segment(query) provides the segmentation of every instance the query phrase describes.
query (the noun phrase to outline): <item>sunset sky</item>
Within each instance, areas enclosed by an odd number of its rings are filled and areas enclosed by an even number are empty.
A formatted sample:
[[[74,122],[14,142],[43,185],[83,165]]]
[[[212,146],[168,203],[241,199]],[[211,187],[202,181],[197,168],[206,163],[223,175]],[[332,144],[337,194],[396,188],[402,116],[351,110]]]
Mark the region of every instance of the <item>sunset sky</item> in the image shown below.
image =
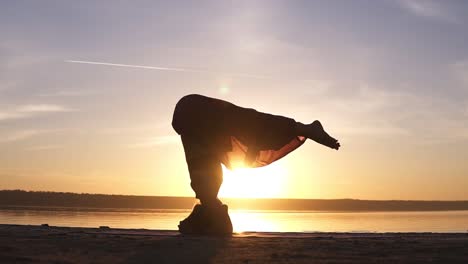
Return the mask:
[[[243,197],[397,199],[460,200],[468,197],[468,1],[392,0],[372,1],[264,1],[1,1],[0,10],[0,189],[15,189],[146,195],[192,196],[182,145],[170,124],[175,103],[185,94],[197,93],[228,100],[238,105],[287,116],[307,124],[318,118],[331,134],[340,140],[343,149],[334,151],[310,141],[283,159],[265,168],[226,173],[221,195]]]

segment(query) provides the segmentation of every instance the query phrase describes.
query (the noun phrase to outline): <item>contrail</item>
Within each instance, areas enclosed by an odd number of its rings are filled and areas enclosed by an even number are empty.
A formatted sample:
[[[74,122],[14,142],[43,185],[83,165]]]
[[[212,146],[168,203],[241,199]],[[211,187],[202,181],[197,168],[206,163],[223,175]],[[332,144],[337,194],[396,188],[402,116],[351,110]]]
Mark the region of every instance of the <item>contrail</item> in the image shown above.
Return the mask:
[[[146,69],[164,71],[186,72],[193,73],[217,74],[227,75],[233,77],[241,77],[261,79],[274,79],[269,76],[257,75],[238,73],[227,73],[201,70],[182,68],[163,67],[155,66],[135,65],[127,64],[123,64],[103,62],[90,61],[72,60],[66,60],[63,62],[72,63],[87,64],[98,65],[118,67],[137,68],[142,69]]]
[[[133,68],[148,69],[165,71],[169,71],[190,72],[206,72],[204,71],[190,69],[178,68],[161,67],[153,66],[136,65],[124,64],[111,63],[103,62],[88,61],[72,60],[65,60],[65,62],[70,63],[90,64],[97,65],[113,66],[118,67],[126,67]]]

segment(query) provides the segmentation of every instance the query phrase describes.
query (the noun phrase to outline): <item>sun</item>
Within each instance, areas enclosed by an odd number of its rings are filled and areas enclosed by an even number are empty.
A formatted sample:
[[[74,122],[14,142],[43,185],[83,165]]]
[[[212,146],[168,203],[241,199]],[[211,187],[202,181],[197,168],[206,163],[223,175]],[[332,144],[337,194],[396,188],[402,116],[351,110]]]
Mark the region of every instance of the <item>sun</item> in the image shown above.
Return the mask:
[[[285,186],[287,182],[287,170],[285,166],[282,162],[277,162],[261,168],[239,168],[231,171],[223,166],[223,171],[224,179],[219,193],[219,197],[242,198],[279,198],[284,194],[286,190]]]

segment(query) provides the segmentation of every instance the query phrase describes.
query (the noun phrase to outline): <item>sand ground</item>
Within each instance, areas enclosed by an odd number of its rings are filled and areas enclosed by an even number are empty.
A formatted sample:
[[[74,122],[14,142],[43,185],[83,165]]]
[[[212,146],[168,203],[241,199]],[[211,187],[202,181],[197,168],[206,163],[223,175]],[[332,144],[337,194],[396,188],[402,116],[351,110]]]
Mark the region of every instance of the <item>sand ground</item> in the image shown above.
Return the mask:
[[[246,233],[226,237],[183,236],[174,231],[143,230],[127,229],[51,227],[11,225],[0,225],[0,263],[423,263],[468,263],[468,233],[447,234],[435,233]]]

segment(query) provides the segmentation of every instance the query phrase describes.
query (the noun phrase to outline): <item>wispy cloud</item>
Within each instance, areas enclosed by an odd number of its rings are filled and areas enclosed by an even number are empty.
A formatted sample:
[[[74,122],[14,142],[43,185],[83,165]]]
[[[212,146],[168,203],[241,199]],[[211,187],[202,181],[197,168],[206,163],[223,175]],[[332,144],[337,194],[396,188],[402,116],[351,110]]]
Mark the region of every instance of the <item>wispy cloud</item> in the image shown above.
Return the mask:
[[[18,112],[25,113],[38,113],[57,112],[67,112],[72,110],[60,105],[44,104],[35,104],[33,105],[25,105],[21,106],[18,108]]]
[[[27,118],[38,115],[43,114],[50,113],[65,112],[76,111],[76,110],[61,105],[47,104],[31,104],[27,105],[22,105],[15,108],[3,111],[0,111],[0,121],[16,119]]]
[[[0,139],[0,143],[5,143],[14,142],[27,139],[37,135],[40,134],[48,132],[47,130],[20,130],[22,131],[17,131],[7,135],[1,137]]]
[[[100,93],[97,91],[91,91],[87,90],[83,91],[63,90],[59,90],[61,91],[56,91],[52,92],[39,94],[40,97],[76,97],[83,96],[94,95]]]
[[[134,148],[148,148],[172,144],[180,142],[180,137],[176,135],[169,135],[167,136],[159,136],[145,139],[139,142],[133,144],[127,145],[127,147]]]
[[[21,115],[14,111],[12,112],[6,111],[4,112],[0,112],[0,121],[4,120],[20,118],[21,116]]]
[[[420,0],[397,0],[397,3],[403,8],[409,12],[413,14],[418,16],[436,19],[442,20],[453,23],[458,22],[457,17],[453,14],[450,13],[448,9],[444,5],[445,1]]]
[[[27,148],[27,150],[34,151],[52,150],[61,149],[65,146],[62,145],[40,145],[36,146],[33,146],[29,148]]]
[[[170,120],[164,120],[164,121],[147,124],[149,123],[130,126],[118,126],[102,128],[98,129],[96,132],[100,134],[112,135],[123,134],[132,134],[147,135],[156,134],[162,129],[166,129],[164,128],[170,127]]]
[[[372,125],[366,124],[358,126],[347,126],[341,129],[340,133],[347,135],[375,136],[406,136],[410,134],[409,130],[402,127],[400,127],[393,123],[388,121],[374,121]]]
[[[417,93],[408,87],[392,87],[392,89],[377,86],[370,83],[362,83],[353,93],[344,96],[339,94],[333,95],[324,91],[321,95],[307,96],[306,110],[300,108],[295,112],[304,112],[306,116],[313,116],[323,112],[320,116],[326,116],[327,128],[330,120],[334,124],[340,124],[336,128],[340,136],[349,137],[361,136],[368,137],[382,137],[411,138],[413,143],[433,144],[446,142],[463,141],[468,140],[467,128],[465,120],[468,114],[468,103],[456,102],[450,99]],[[321,99],[317,100],[313,98],[328,98],[325,101]],[[323,111],[323,109],[333,109],[333,111]],[[335,130],[332,126],[331,131]]]

